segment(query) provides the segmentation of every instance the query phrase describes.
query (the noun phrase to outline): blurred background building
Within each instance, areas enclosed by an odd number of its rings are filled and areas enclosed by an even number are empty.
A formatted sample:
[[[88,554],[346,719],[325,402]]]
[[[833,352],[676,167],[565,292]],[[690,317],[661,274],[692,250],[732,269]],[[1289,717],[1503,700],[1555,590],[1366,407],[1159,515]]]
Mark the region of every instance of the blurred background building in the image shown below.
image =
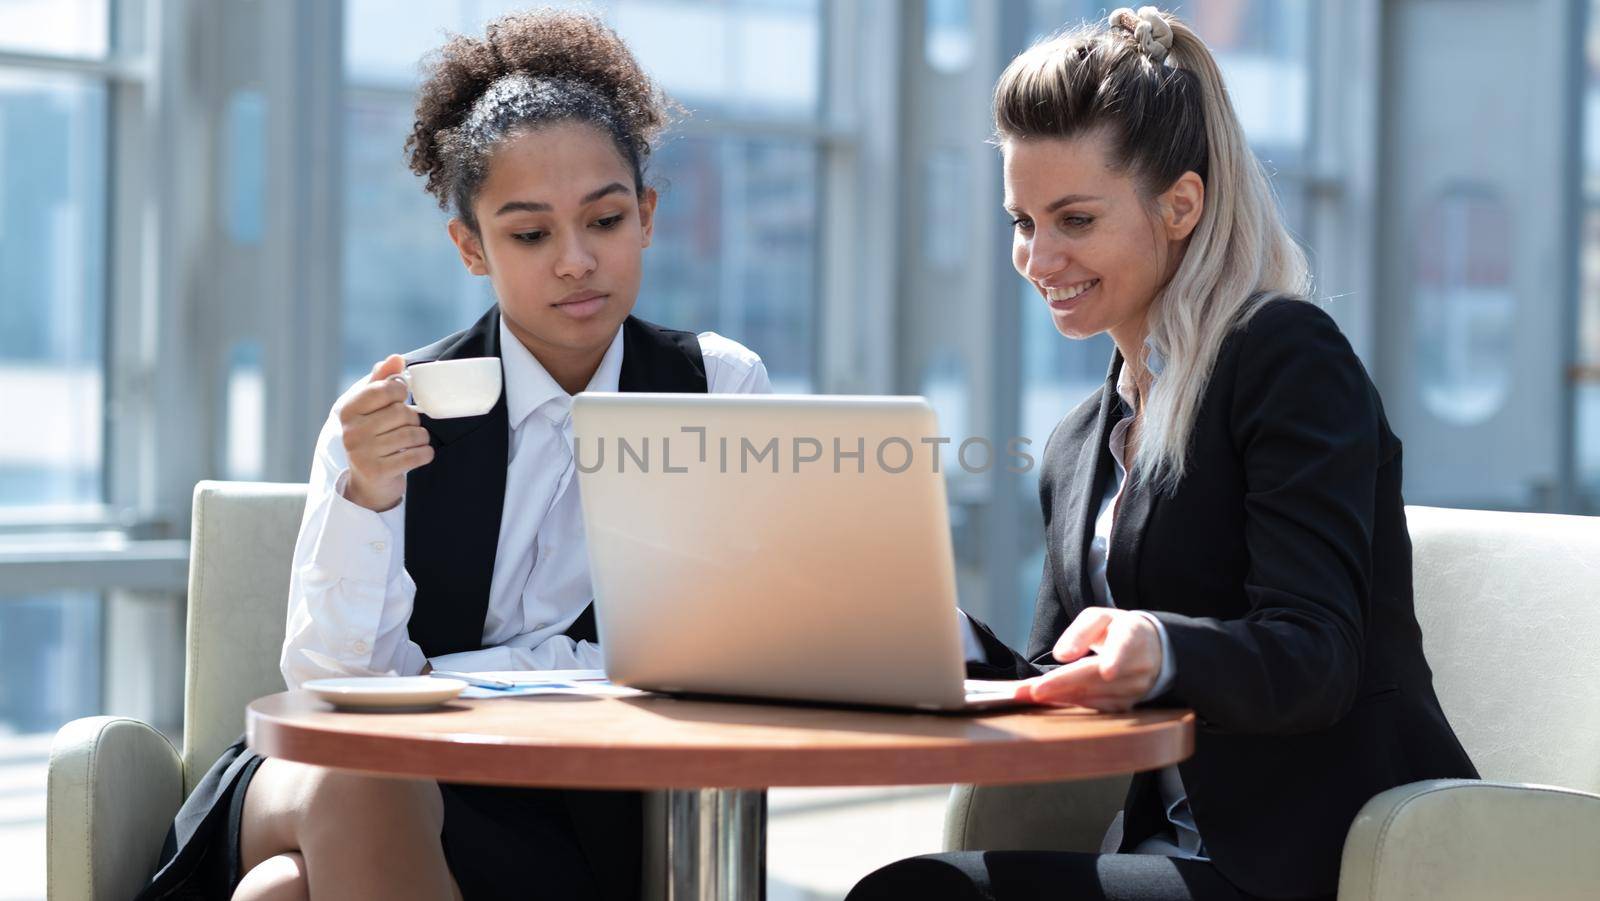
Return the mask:
[[[471,0],[0,0],[0,710],[0,900],[43,895],[43,771],[51,732],[67,719],[103,711],[138,716],[176,735],[180,727],[189,496],[200,478],[300,481],[333,397],[375,361],[466,326],[493,301],[485,282],[465,276],[435,206],[401,158],[421,56],[452,31],[471,33],[518,2]],[[1317,290],[1376,378],[1407,452],[1406,497],[1415,504],[1596,513],[1600,508],[1600,20],[1582,0],[1189,0],[1173,5],[1217,51],[1244,125],[1315,268]],[[690,116],[670,132],[649,166],[663,197],[638,312],[667,326],[720,331],[763,355],[779,391],[926,394],[948,435],[1044,440],[1053,424],[1103,378],[1110,340],[1065,341],[1011,267],[996,151],[987,144],[989,91],[1006,60],[1038,37],[1106,10],[1098,0],[610,0],[594,3]],[[982,476],[947,467],[963,603],[1015,641],[1024,637],[1042,554],[1035,477],[996,466]],[[783,873],[785,847],[839,857],[805,813],[860,801],[825,794],[774,800],[773,871],[800,891],[807,876]],[[938,812],[937,795],[909,793],[913,852]]]

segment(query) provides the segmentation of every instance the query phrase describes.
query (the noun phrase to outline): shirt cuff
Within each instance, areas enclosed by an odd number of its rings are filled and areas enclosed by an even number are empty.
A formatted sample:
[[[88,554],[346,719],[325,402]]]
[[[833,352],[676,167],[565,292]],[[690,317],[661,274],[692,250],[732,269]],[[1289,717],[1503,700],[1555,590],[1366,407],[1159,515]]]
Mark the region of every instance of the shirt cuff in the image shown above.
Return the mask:
[[[564,635],[553,636],[534,648],[498,646],[437,656],[430,659],[434,669],[462,672],[495,672],[603,669],[603,658],[597,645],[584,641],[576,641]]]
[[[522,669],[514,660],[510,648],[503,646],[495,646],[476,650],[451,653],[436,656],[428,659],[434,669],[459,672],[501,672]]]
[[[340,474],[328,499],[328,511],[307,563],[317,571],[343,579],[387,586],[391,575],[391,561],[395,560],[396,534],[403,534],[404,502],[381,514],[356,504],[345,497],[343,492],[349,477],[348,471]]]
[[[1175,668],[1171,643],[1166,628],[1159,618],[1152,613],[1140,610],[1135,612],[1146,618],[1156,629],[1160,637],[1162,656],[1161,666],[1155,682],[1147,693],[1139,699],[1139,703],[1149,701],[1166,693],[1175,677]]]

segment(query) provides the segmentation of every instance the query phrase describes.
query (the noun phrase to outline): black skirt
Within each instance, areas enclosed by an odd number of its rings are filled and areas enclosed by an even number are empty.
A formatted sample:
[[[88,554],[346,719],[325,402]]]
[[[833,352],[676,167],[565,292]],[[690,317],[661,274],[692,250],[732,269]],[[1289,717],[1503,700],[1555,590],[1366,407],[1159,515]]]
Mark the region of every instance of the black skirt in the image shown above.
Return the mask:
[[[635,792],[508,788],[440,783],[445,815],[441,839],[447,862],[466,900],[530,898],[630,901],[640,896],[642,849],[642,794]],[[239,844],[244,799],[251,779],[265,758],[247,749],[242,738],[225,750],[181,807],[167,836],[155,875],[137,897],[138,901],[229,898],[243,875]]]

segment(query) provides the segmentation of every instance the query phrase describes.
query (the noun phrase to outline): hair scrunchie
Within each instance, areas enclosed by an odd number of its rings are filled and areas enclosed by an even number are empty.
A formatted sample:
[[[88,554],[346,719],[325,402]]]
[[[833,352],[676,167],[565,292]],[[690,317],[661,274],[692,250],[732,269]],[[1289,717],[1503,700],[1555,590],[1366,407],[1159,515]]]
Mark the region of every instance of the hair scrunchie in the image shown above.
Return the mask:
[[[1158,65],[1164,62],[1168,55],[1173,41],[1173,33],[1170,25],[1155,6],[1143,6],[1136,11],[1126,7],[1115,10],[1108,16],[1108,27],[1128,32],[1143,53]]]

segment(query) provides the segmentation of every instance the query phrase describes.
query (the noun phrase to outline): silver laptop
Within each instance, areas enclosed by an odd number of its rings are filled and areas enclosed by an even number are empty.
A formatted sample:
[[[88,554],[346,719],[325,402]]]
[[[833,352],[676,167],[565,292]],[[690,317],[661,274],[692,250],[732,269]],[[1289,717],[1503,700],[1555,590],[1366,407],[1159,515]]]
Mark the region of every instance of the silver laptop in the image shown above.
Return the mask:
[[[657,691],[955,711],[1011,703],[1007,683],[966,683],[936,415],[921,397],[893,397],[584,393],[575,398],[573,416],[578,475],[595,595],[597,624],[607,675],[616,684]]]

